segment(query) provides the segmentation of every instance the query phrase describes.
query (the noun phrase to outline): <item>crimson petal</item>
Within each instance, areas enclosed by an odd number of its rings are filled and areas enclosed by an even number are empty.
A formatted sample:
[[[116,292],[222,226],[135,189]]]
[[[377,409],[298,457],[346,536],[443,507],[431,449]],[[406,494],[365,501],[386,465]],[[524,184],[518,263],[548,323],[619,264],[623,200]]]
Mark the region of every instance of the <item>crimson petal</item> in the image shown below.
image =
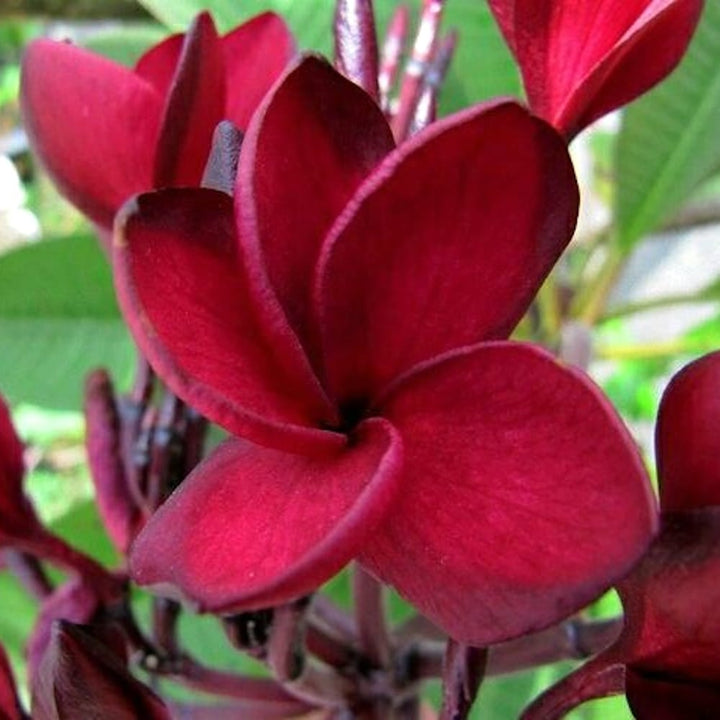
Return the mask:
[[[618,586],[626,617],[625,630],[618,642],[635,670],[646,673],[691,678],[700,683],[720,683],[720,618],[717,613],[720,594],[720,507],[662,514],[662,533],[633,573]]]
[[[22,716],[20,710],[19,700],[17,696],[14,680],[8,659],[4,648],[0,644],[0,716],[6,720],[21,720]]]
[[[94,221],[106,228],[110,227],[116,211],[130,196],[152,186],[152,163],[162,109],[162,100],[151,84],[124,67],[69,44],[38,39],[29,45],[24,56],[21,93],[24,122],[32,145],[62,193]]]
[[[208,12],[202,12],[195,20],[185,36],[174,77],[167,96],[155,159],[153,187],[200,185],[215,127],[224,117],[226,87],[225,80],[225,60],[220,41],[211,17]]]
[[[319,263],[317,295],[327,372],[331,389],[348,400],[362,400],[417,363],[455,348],[483,340],[506,337],[520,319],[538,288],[572,235],[577,213],[578,193],[572,166],[563,140],[547,125],[510,100],[479,106],[432,125],[390,155],[364,184],[329,234]]]
[[[670,73],[683,55],[702,10],[702,0],[599,0],[583,3],[561,0],[489,0],[490,5],[510,46],[519,62],[530,104],[534,111],[571,137],[592,121],[642,94]]]
[[[296,53],[295,41],[284,20],[275,13],[265,12],[251,19],[221,38],[227,72],[227,96],[225,117],[233,122],[241,129],[247,128],[252,114],[266,94]]]
[[[660,406],[656,431],[656,446],[661,505],[664,510],[678,510],[720,505],[720,447],[718,443],[718,428],[720,424],[720,352],[715,352],[691,363],[673,377],[664,394]]]
[[[266,443],[306,449],[310,446],[332,447],[342,443],[342,436],[315,429],[329,411],[308,365],[300,365],[302,359],[271,348],[265,340],[265,329],[259,324],[248,293],[246,277],[238,258],[231,197],[221,192],[200,188],[162,191],[139,196],[125,207],[117,220],[114,270],[119,299],[130,327],[144,354],[172,390],[197,410],[235,434]]]
[[[187,598],[205,610],[222,611],[262,608],[282,603],[311,592],[342,568],[366,543],[395,495],[401,459],[401,445],[393,428],[382,419],[371,419],[360,425],[347,448],[327,457],[313,458],[266,449],[238,440],[227,441],[189,476],[142,530],[131,552],[131,573],[138,584],[155,586],[158,591]]]
[[[185,35],[181,32],[167,38],[146,51],[137,62],[134,69],[135,73],[149,82],[155,87],[159,95],[164,98],[169,92],[183,47]]]
[[[400,495],[359,559],[458,641],[481,647],[550,625],[585,605],[627,572],[646,549],[656,523],[653,496],[637,450],[606,399],[583,375],[562,365],[538,348],[508,342],[486,344],[462,349],[414,371],[397,383],[382,407],[383,414],[397,427],[403,439],[405,459]]]
[[[276,86],[259,109],[246,134],[240,156],[236,194],[236,208],[241,239],[245,246],[253,280],[262,296],[276,296],[281,307],[274,307],[274,323],[284,313],[297,334],[307,343],[312,279],[320,245],[327,231],[361,182],[394,145],[391,132],[379,107],[357,86],[337,73],[324,61],[315,57],[306,57],[292,68]]]
[[[67,622],[58,622],[54,627],[50,644],[41,664],[33,691],[32,716],[35,720],[76,720],[80,718],[102,718],[106,720],[132,720],[139,718],[146,720],[171,720],[169,712],[159,697],[132,676],[108,648],[92,636],[87,628]]]

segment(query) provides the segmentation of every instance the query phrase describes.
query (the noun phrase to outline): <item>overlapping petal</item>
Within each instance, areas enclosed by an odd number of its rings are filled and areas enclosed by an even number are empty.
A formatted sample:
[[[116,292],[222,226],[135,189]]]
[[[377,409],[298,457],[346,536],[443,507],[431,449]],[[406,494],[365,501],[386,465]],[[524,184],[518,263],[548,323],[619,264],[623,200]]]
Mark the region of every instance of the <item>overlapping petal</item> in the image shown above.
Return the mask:
[[[247,128],[252,114],[267,93],[297,52],[295,40],[285,21],[277,13],[265,12],[251,19],[233,30],[222,38],[222,44],[227,70],[227,90],[226,117],[242,129]]]
[[[106,59],[69,44],[38,40],[29,45],[24,56],[21,93],[25,127],[35,150],[63,194],[84,213],[101,226],[110,227],[116,210],[130,195],[152,187],[152,165],[162,110],[162,98],[151,84],[131,71]]]
[[[132,676],[115,655],[92,635],[87,628],[67,622],[59,622],[54,626],[51,642],[42,662],[36,683],[33,688],[32,713],[33,720],[76,720],[80,718],[103,718],[107,720],[171,720],[170,713],[158,696]]]
[[[277,297],[280,306],[274,309],[276,317],[284,313],[297,334],[308,346],[312,281],[321,243],[335,220],[360,184],[394,146],[392,134],[381,110],[362,90],[336,72],[322,59],[310,56],[301,60],[278,83],[259,109],[245,135],[238,171],[236,210],[241,239],[245,246],[252,279],[259,293]]]
[[[137,197],[123,210],[116,226],[115,275],[119,299],[131,329],[142,350],[173,391],[212,420],[236,434],[278,446],[331,447],[343,442],[341,437],[315,428],[333,419],[320,387],[300,351],[269,345],[266,337],[273,332],[262,325],[249,294],[245,272],[239,258],[231,198],[222,192],[202,189],[168,190]]]
[[[482,646],[552,624],[590,601],[627,571],[648,546],[655,524],[654,500],[634,444],[599,391],[575,371],[561,367],[551,356],[533,347],[510,343],[489,343],[457,351],[410,373],[391,390],[380,411],[397,427],[403,439],[405,458],[400,495],[359,559],[459,641]]]
[[[333,228],[324,246],[317,277],[317,298],[329,387],[346,401],[367,398],[409,367],[449,350],[482,340],[506,337],[519,320],[542,281],[573,235],[579,192],[564,142],[552,129],[510,100],[479,106],[436,123],[390,155],[361,188]]]
[[[570,137],[595,119],[637,97],[665,77],[682,57],[702,10],[703,0],[597,0],[579,3],[565,0],[489,0],[490,5],[510,46],[520,65],[528,98],[532,109]]]
[[[140,584],[160,586],[163,591],[190,599],[202,608],[212,610],[249,609],[283,603],[313,591],[347,563],[369,539],[396,494],[402,451],[400,440],[393,428],[383,420],[372,418],[358,427],[346,449],[317,459],[266,449],[238,440],[228,441],[199,466],[151,519],[133,546],[131,561],[133,576]]]
[[[664,510],[681,510],[720,505],[720,443],[718,439],[718,428],[720,424],[720,351],[705,356],[687,366],[673,377],[662,398],[656,430],[656,444],[661,503]]]
[[[167,92],[154,160],[153,187],[199,186],[207,159],[215,126],[224,116],[226,89],[226,75],[225,58],[220,40],[211,17],[208,13],[201,13],[195,20],[185,36],[173,78]]]

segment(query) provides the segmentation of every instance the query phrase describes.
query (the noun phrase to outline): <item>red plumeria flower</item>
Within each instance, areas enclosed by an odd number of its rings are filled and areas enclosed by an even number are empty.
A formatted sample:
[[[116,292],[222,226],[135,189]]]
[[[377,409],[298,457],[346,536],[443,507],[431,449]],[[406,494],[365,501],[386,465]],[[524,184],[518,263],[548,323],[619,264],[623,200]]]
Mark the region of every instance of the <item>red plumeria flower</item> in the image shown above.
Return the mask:
[[[524,717],[533,720],[558,718],[587,699],[625,691],[634,716],[639,720],[715,719],[720,716],[720,617],[717,611],[720,600],[720,440],[717,430],[720,425],[720,351],[693,362],[674,377],[661,400],[656,436],[662,514],[660,534],[641,563],[618,587],[625,611],[625,629],[614,645],[540,698]]]
[[[283,20],[271,12],[256,17],[220,38],[208,13],[200,14],[186,35],[176,35],[152,47],[131,70],[73,45],[41,39],[30,44],[24,57],[21,96],[25,125],[33,147],[63,194],[94,222],[109,232],[115,212],[131,195],[157,187],[199,185],[210,148],[213,131],[220,120],[228,119],[244,130],[254,109],[295,53],[295,43]]]
[[[703,0],[489,0],[490,6],[512,51],[520,66],[530,107],[570,139],[594,120],[629,102],[651,88],[673,70],[683,55],[697,23],[703,6]]]
[[[135,580],[187,598],[206,610],[229,611],[270,606],[311,592],[355,557],[458,639],[480,646],[552,623],[582,606],[626,572],[646,547],[655,525],[654,502],[635,447],[609,405],[592,383],[535,347],[505,341],[573,232],[578,202],[577,187],[564,141],[550,127],[510,100],[486,104],[439,121],[396,149],[382,112],[367,94],[312,56],[293,67],[268,95],[250,124],[241,152],[234,199],[215,190],[170,190],[138,197],[121,212],[116,228],[116,278],[121,304],[142,350],[175,393],[241,439],[228,440],[192,473],[142,530],[130,552]]]

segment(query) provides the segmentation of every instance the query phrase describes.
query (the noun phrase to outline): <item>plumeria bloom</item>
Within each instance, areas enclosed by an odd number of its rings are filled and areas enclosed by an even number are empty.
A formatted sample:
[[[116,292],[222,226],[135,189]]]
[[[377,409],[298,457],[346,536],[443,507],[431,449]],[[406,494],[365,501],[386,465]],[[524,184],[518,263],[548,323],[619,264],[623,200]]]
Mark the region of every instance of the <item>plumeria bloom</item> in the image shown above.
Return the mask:
[[[520,67],[530,107],[570,139],[594,120],[629,102],[651,88],[673,70],[683,55],[702,11],[703,0],[595,0],[584,2],[573,0],[489,0],[489,4]]]
[[[656,433],[656,443],[662,514],[661,532],[642,562],[618,587],[625,611],[624,631],[613,646],[542,696],[526,713],[527,720],[558,718],[585,700],[625,691],[634,716],[639,720],[712,720],[720,716],[720,618],[717,611],[720,600],[720,442],[717,431],[720,421],[720,351],[693,362],[674,377],[662,398]]]
[[[9,720],[24,720],[24,716],[17,693],[14,680],[9,661],[4,648],[0,644],[0,717]]]
[[[201,13],[185,35],[174,35],[147,51],[132,70],[74,45],[41,39],[30,44],[24,57],[21,96],[25,125],[32,145],[61,192],[108,235],[115,214],[123,202],[135,193],[165,186],[199,186],[217,122],[227,118],[243,130],[258,103],[295,53],[295,43],[283,20],[273,13],[261,14],[220,38],[209,14]]]
[[[134,579],[218,613],[266,607],[308,594],[354,558],[456,638],[480,646],[551,623],[581,607],[625,573],[646,549],[655,525],[654,501],[636,449],[606,400],[587,379],[536,347],[505,341],[574,231],[578,191],[564,141],[552,128],[512,101],[490,102],[437,122],[396,149],[386,120],[375,102],[319,59],[309,56],[291,68],[270,92],[251,121],[241,149],[234,197],[208,189],[167,190],[137,197],[121,211],[116,228],[114,264],[121,307],[143,351],[174,393],[234,434],[198,467],[142,529],[130,553]]]

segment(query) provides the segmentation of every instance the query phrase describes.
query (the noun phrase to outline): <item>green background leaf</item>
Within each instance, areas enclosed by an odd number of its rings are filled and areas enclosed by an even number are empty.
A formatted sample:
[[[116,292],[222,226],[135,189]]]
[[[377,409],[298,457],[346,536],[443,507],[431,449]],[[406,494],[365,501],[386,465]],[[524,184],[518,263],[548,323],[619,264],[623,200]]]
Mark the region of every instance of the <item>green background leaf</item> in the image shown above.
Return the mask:
[[[657,226],[685,201],[703,180],[707,179],[720,163],[720,27],[720,2],[707,2],[700,25],[687,54],[677,71],[664,83],[626,110],[618,141],[616,164],[617,181],[615,211],[619,242],[626,250]]]
[[[134,353],[128,333],[120,317],[114,294],[109,266],[94,237],[82,235],[27,246],[0,257],[0,388],[11,403],[24,402],[55,408],[76,408],[81,406],[84,376],[90,369],[107,366],[122,388],[130,380],[134,361]]]

